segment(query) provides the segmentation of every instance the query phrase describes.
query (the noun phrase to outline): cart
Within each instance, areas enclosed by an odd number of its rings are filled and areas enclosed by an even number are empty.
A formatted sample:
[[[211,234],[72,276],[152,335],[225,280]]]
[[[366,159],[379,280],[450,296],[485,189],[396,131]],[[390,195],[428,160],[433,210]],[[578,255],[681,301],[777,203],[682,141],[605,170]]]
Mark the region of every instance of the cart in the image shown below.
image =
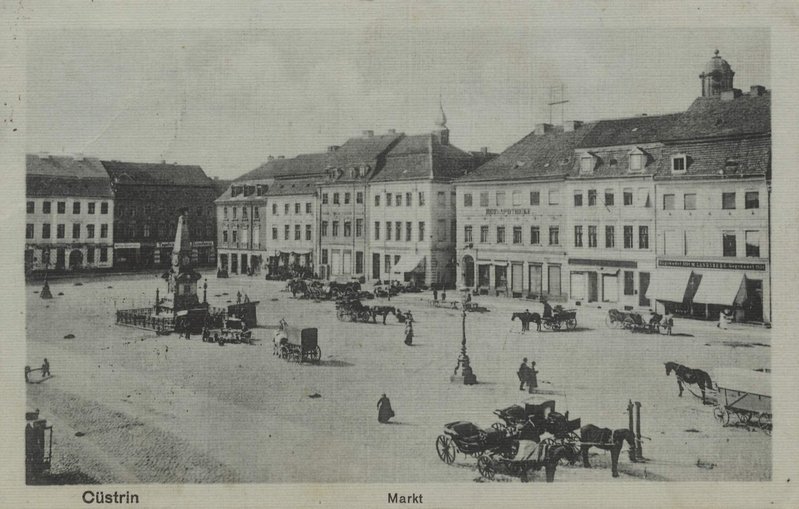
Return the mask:
[[[296,362],[307,362],[318,363],[321,358],[321,350],[318,344],[318,328],[305,328],[287,327],[281,330],[286,334],[282,334],[276,346],[279,357]]]
[[[554,313],[552,317],[548,317],[542,318],[542,326],[546,329],[551,329],[555,331],[562,330],[573,330],[577,327],[576,312],[575,308],[568,310],[563,310]]]
[[[767,373],[735,368],[715,369],[713,373],[718,389],[718,403],[713,412],[716,419],[725,426],[730,424],[731,416],[735,416],[739,424],[747,427],[755,425],[770,435],[772,428],[772,417],[770,389],[770,375]]]
[[[522,482],[529,482],[531,473],[545,467],[546,475],[546,482],[553,482],[557,466],[560,461],[567,458],[569,454],[567,448],[561,445],[542,442],[533,445],[528,441],[524,441],[532,446],[529,452],[519,453],[522,458],[508,458],[490,453],[479,456],[477,466],[480,474],[484,479],[493,480],[497,473],[520,478]]]
[[[487,452],[495,453],[507,458],[514,458],[518,451],[519,443],[515,431],[511,429],[483,429],[471,422],[461,421],[455,421],[445,425],[443,433],[436,439],[436,448],[439,458],[447,464],[452,464],[458,452],[467,456],[478,457]]]
[[[226,318],[221,331],[221,338],[224,343],[246,343],[251,344],[252,336],[252,331],[250,331],[242,320],[238,318]]]

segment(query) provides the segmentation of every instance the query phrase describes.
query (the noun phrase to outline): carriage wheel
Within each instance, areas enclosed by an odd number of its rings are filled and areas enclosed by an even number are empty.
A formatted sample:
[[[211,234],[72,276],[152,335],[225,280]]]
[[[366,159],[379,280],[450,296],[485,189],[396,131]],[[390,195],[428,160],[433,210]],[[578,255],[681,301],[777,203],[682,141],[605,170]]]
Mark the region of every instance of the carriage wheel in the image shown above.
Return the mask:
[[[743,411],[736,411],[735,414],[740,424],[748,425],[750,422],[752,415],[751,413]]]
[[[288,347],[284,345],[280,348],[279,353],[279,357],[282,359],[287,359],[291,353],[288,351]]]
[[[716,420],[721,423],[725,426],[729,424],[730,416],[729,412],[724,408],[720,406],[714,407],[713,413]]]
[[[371,320],[371,314],[367,311],[363,311],[360,315],[360,321],[367,323]]]
[[[552,321],[548,320],[545,320],[541,322],[544,329],[548,330],[552,328],[553,328],[554,324]]]
[[[315,349],[310,352],[309,357],[311,361],[318,362],[321,358],[321,350],[319,346],[316,346]]]
[[[557,331],[561,329],[562,323],[559,321],[553,321],[551,326],[553,331]]]
[[[479,457],[477,465],[478,466],[478,470],[481,476],[489,480],[493,480],[495,476],[496,472],[496,468],[492,459],[489,456],[483,455]]]
[[[491,428],[499,431],[503,431],[507,430],[507,426],[503,423],[496,422],[491,425]]]
[[[455,446],[451,438],[445,435],[439,435],[436,441],[436,447],[439,458],[447,464],[451,464],[455,461],[456,450]]]
[[[518,452],[519,448],[519,442],[516,440],[514,440],[500,452],[501,456],[507,459],[513,459]]]
[[[575,330],[577,326],[577,322],[576,318],[573,318],[566,321],[566,328],[569,330]]]

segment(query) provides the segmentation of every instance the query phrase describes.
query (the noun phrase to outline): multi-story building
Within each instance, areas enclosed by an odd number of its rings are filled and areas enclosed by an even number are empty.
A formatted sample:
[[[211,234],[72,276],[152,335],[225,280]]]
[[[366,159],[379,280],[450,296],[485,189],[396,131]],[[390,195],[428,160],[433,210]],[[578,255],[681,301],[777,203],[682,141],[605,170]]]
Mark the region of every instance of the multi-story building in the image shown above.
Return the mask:
[[[266,217],[266,238],[267,256],[270,272],[279,266],[295,266],[316,268],[314,253],[317,243],[317,214],[316,186],[317,178],[289,179],[276,179],[268,192],[268,205]]]
[[[160,164],[101,161],[110,179],[115,198],[114,217],[114,267],[135,268],[167,267],[170,263],[178,217],[185,211],[192,242],[192,263],[196,265],[214,265],[216,256],[215,245],[216,227],[214,209],[216,194],[213,180],[206,176],[201,167],[162,163]]]
[[[455,217],[456,201],[453,179],[463,175],[475,165],[475,156],[450,144],[445,115],[442,108],[433,133],[403,137],[387,155],[384,167],[370,180],[367,199],[369,207],[368,219],[371,229],[369,233],[368,274],[375,279],[415,280],[419,284],[453,286],[456,280],[455,244],[457,225]]]
[[[231,274],[259,274],[262,266],[265,231],[264,225],[266,221],[265,213],[267,200],[266,196],[273,179],[242,179],[232,183],[224,193],[215,201],[216,211],[217,236],[216,241],[218,247],[217,267]]]
[[[27,155],[26,160],[27,183],[26,190],[26,235],[25,264],[26,274],[33,271],[58,270],[102,269],[111,267],[113,262],[114,212],[114,198],[109,177],[98,159]]]

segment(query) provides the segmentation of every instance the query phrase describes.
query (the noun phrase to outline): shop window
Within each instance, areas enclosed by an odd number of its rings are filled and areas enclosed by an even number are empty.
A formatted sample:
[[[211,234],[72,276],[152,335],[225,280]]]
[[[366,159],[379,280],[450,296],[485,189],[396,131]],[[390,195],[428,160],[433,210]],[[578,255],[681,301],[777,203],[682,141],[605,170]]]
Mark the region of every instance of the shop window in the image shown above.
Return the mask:
[[[624,295],[629,296],[634,294],[634,271],[624,271]]]

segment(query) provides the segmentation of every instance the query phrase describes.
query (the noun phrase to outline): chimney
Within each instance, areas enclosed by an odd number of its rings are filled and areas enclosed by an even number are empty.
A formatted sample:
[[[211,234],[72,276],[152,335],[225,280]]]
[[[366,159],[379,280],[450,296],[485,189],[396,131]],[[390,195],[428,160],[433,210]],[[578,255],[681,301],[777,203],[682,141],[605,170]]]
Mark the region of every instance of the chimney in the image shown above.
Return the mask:
[[[730,90],[726,90],[721,92],[721,101],[730,101],[741,96],[741,89],[732,89]]]
[[[488,147],[485,146],[480,148],[480,151],[483,156],[487,156],[488,152]]]
[[[273,155],[270,154],[267,159],[268,162],[270,162],[274,160],[275,159]]]
[[[396,134],[396,129],[388,129],[387,132],[389,134]]]
[[[563,124],[563,131],[566,132],[572,132],[582,126],[583,122],[574,120],[570,120],[568,121],[564,121]]]
[[[375,136],[374,135],[374,131],[372,130],[363,130],[362,132],[362,136],[367,138]]]
[[[753,96],[761,96],[765,94],[765,87],[760,85],[752,85],[750,88],[750,95]]]
[[[341,146],[335,145],[330,145],[332,146],[328,146],[327,151],[329,152],[333,152],[337,151],[340,147]]]
[[[553,127],[551,124],[541,123],[535,125],[534,134],[539,135],[541,135],[551,131]]]

